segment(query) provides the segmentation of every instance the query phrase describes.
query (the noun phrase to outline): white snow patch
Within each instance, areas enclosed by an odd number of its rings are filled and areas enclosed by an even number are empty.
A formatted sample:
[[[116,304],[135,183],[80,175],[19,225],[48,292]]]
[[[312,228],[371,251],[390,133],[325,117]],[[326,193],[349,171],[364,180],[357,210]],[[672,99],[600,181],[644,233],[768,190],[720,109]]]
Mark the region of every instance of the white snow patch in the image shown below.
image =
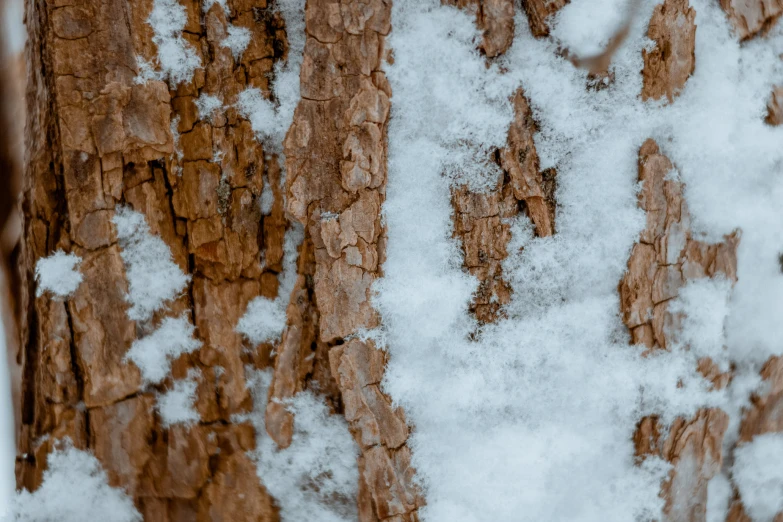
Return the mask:
[[[244,27],[229,25],[227,31],[227,36],[221,43],[221,45],[230,49],[231,50],[235,60],[238,60],[249,44],[251,39],[251,34],[250,30]]]
[[[199,118],[209,120],[215,112],[223,109],[224,105],[219,97],[203,93],[194,101],[194,102],[198,111]]]
[[[783,433],[769,433],[754,437],[751,442],[740,445],[734,452],[735,461],[732,470],[732,475],[740,493],[745,510],[754,522],[771,522],[779,512],[783,512],[783,467],[780,460],[783,455]]]
[[[129,288],[127,299],[131,306],[128,312],[128,317],[134,320],[147,320],[168,301],[174,299],[188,284],[190,277],[183,273],[177,264],[173,262],[171,252],[163,240],[156,236],[152,235],[143,214],[126,207],[117,208],[113,220],[122,250],[121,255],[125,265]]]
[[[567,49],[580,58],[596,55],[604,51],[611,38],[617,34],[626,22],[630,12],[630,6],[637,0],[573,0],[567,9],[560,9],[550,20],[552,37],[561,42],[563,47]]]
[[[196,393],[198,385],[197,380],[198,374],[192,371],[188,378],[175,381],[172,388],[158,396],[156,407],[161,418],[162,424],[165,428],[177,424],[191,424],[199,422],[200,417],[194,406],[196,399]]]
[[[43,476],[43,484],[34,492],[20,491],[11,502],[11,519],[18,522],[45,522],[49,521],[68,522],[100,521],[105,522],[142,522],[142,517],[135,508],[132,500],[123,490],[109,487],[108,478],[97,459],[89,453],[70,447],[63,450],[54,450],[48,457],[48,466]]]
[[[266,174],[263,174],[263,187],[259,202],[261,213],[266,216],[271,214],[272,208],[274,204],[274,193],[271,185]]]
[[[273,103],[265,98],[258,88],[249,88],[239,94],[236,105],[241,114],[249,120],[256,135],[267,147],[270,152],[281,154],[283,140],[293,120],[293,115],[300,98],[300,84],[299,73],[303,58],[305,39],[304,0],[276,0],[275,5],[284,19],[289,47],[287,61],[276,63],[274,73],[274,81],[272,89],[277,103]]]
[[[201,60],[194,47],[187,42],[182,36],[187,20],[186,8],[175,0],[154,0],[153,7],[147,22],[153,29],[153,35],[152,39],[158,50],[157,57],[162,77],[169,80],[172,86],[190,80],[195,70],[201,66]]]
[[[298,256],[297,250],[304,238],[304,230],[302,224],[294,223],[286,232],[284,243],[283,271],[279,276],[280,285],[278,291],[278,297],[273,300],[260,296],[255,298],[249,303],[245,312],[236,326],[236,331],[244,335],[254,344],[269,342],[276,342],[281,336],[286,325],[286,310],[291,293],[296,283],[297,273],[296,265]]]
[[[254,344],[278,341],[286,324],[285,302],[281,299],[270,300],[264,297],[255,297],[248,305],[245,313],[237,324],[236,330],[247,337]]]
[[[145,382],[155,384],[159,383],[167,377],[170,371],[172,361],[184,353],[190,353],[200,348],[202,343],[194,337],[195,328],[186,316],[165,318],[154,332],[141,339],[135,340],[126,355],[140,370]]]
[[[264,421],[268,390],[272,379],[271,371],[248,370],[249,383],[255,407],[249,418],[254,425],[257,436],[257,448],[254,453],[258,468],[258,477],[280,506],[281,519],[285,522],[297,522],[307,520],[316,520],[320,522],[354,522],[357,518],[357,498],[358,480],[357,459],[359,451],[343,418],[337,415],[331,415],[323,401],[311,392],[301,392],[285,403],[295,417],[292,444],[282,451],[267,434]]]
[[[78,270],[78,266],[81,262],[81,257],[71,253],[67,254],[60,250],[48,257],[39,259],[35,268],[35,275],[38,283],[36,295],[41,296],[44,292],[48,291],[59,297],[66,297],[74,293],[83,280],[83,276]]]
[[[684,315],[682,322],[682,331],[675,336],[684,346],[688,348],[698,357],[710,357],[714,363],[718,364],[721,371],[729,371],[729,359],[725,344],[724,324],[729,313],[729,302],[732,284],[723,277],[692,280],[679,290],[679,296],[669,304],[669,311],[673,314],[680,313]]]
[[[707,490],[706,522],[725,522],[728,512],[729,504],[732,494],[732,487],[730,481],[723,473],[714,476],[709,482]]]

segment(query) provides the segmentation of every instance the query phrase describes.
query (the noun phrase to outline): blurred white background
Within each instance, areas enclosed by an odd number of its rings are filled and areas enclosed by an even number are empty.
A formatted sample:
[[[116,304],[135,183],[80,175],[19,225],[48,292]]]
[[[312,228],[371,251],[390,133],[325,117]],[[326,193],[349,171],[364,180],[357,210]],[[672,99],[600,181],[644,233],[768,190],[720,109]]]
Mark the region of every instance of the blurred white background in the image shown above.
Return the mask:
[[[7,508],[14,491],[15,480],[14,475],[14,460],[15,454],[14,425],[9,374],[6,355],[5,336],[1,319],[0,321],[0,518],[5,518]],[[23,22],[23,5],[22,0],[6,0],[0,3],[0,19],[2,23],[0,27],[0,38],[5,39],[5,44],[2,48],[11,55],[3,58],[11,58],[1,61],[12,65],[18,64],[23,52],[25,37],[25,30]],[[1,176],[8,173],[0,173]]]

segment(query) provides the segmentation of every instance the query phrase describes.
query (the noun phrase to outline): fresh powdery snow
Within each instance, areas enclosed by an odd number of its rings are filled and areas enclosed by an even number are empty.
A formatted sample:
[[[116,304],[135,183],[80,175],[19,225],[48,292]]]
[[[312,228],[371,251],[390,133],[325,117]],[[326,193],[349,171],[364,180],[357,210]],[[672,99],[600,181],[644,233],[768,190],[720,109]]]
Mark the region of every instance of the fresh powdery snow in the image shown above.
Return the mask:
[[[84,522],[89,521],[112,522],[142,522],[142,517],[135,508],[132,500],[123,490],[109,487],[108,478],[97,459],[89,453],[70,447],[49,453],[47,460],[47,469],[44,473],[42,485],[34,492],[21,491],[12,499],[11,511],[14,522]]]
[[[153,33],[152,39],[157,47],[158,53],[157,57],[160,68],[159,76],[163,79],[168,79],[173,86],[182,82],[190,80],[196,68],[201,67],[201,61],[194,47],[183,38],[182,33],[187,22],[187,13],[185,7],[176,0],[154,0],[151,13],[147,23],[152,27]],[[142,63],[140,68],[142,78],[156,76],[150,73],[150,65]]]
[[[296,266],[298,255],[297,250],[304,238],[304,229],[302,225],[294,223],[286,232],[284,242],[283,270],[279,277],[278,297],[273,300],[260,296],[253,299],[248,305],[244,315],[240,319],[235,330],[242,334],[255,345],[260,343],[277,341],[281,336],[286,325],[286,309],[297,278],[297,271]]]
[[[229,25],[227,29],[227,36],[221,43],[221,45],[230,49],[235,59],[239,59],[249,44],[251,39],[251,34],[250,30],[244,27]]]
[[[175,381],[171,389],[161,394],[157,398],[156,409],[157,409],[164,427],[168,427],[177,424],[191,424],[196,423],[201,419],[195,408],[196,395],[198,384],[197,380],[198,376],[198,371],[191,371],[187,378]]]
[[[199,97],[194,100],[194,102],[198,111],[199,118],[209,120],[216,111],[221,111],[224,107],[222,102],[219,97],[202,93]]]
[[[757,436],[750,442],[742,444],[734,451],[735,460],[732,470],[732,475],[740,492],[745,510],[754,522],[772,522],[778,512],[783,511],[783,466],[780,461],[783,454],[783,433],[769,433]]]
[[[152,234],[143,214],[122,206],[117,210],[113,220],[121,248],[121,256],[125,265],[129,288],[127,299],[131,306],[128,312],[128,317],[134,320],[147,320],[168,302],[176,298],[187,286],[189,278],[173,261],[171,251],[161,238]]]
[[[41,296],[47,291],[58,297],[67,297],[75,291],[83,280],[83,276],[78,270],[78,266],[81,261],[80,257],[71,253],[67,254],[60,249],[50,256],[39,260],[36,264],[35,270],[35,274],[38,285],[36,295]]]
[[[201,342],[194,337],[195,328],[186,316],[164,318],[158,328],[150,334],[140,339],[134,340],[125,357],[133,362],[140,370],[145,383],[157,384],[164,380],[170,373],[172,361],[184,353],[190,353],[201,347]]]
[[[239,94],[236,106],[240,113],[250,121],[253,130],[270,152],[282,154],[282,146],[285,135],[293,120],[294,111],[300,100],[300,84],[299,73],[303,58],[305,39],[304,0],[276,0],[274,5],[284,19],[288,41],[288,60],[275,63],[272,86],[275,102],[265,98],[260,89],[248,88]]]
[[[783,129],[766,126],[762,118],[772,85],[783,83],[782,40],[779,28],[767,38],[739,45],[717,1],[691,0],[697,14],[696,71],[674,104],[640,101],[642,50],[652,45],[645,33],[656,0],[642,0],[626,41],[613,58],[614,82],[603,90],[586,90],[587,74],[559,56],[564,46],[581,56],[597,53],[623,21],[620,0],[574,0],[553,19],[553,39],[535,40],[520,9],[513,48],[489,67],[476,50],[475,16],[432,0],[395,1],[389,47],[394,49],[394,64],[386,67],[394,94],[389,132],[389,175],[384,217],[388,232],[387,258],[374,302],[382,315],[390,361],[384,386],[415,428],[412,436],[413,462],[428,502],[421,512],[423,521],[629,521],[661,518],[660,485],[670,466],[655,458],[636,466],[632,434],[643,415],[658,414],[666,422],[704,406],[720,406],[732,415],[727,444],[735,441],[740,409],[759,382],[758,369],[770,355],[781,354],[783,282],[777,258],[783,243],[783,185],[780,174]],[[720,281],[690,283],[676,304],[691,314],[679,345],[644,359],[620,320],[617,287],[646,218],[637,206],[637,154],[642,142],[652,136],[676,165],[685,184],[694,233],[711,242],[738,228],[742,229],[737,286]],[[463,271],[460,247],[452,238],[450,190],[455,182],[481,188],[494,173],[484,168],[483,153],[504,145],[512,110],[509,99],[518,86],[525,88],[541,131],[535,137],[543,168],[557,168],[558,234],[535,239],[527,217],[516,218],[504,274],[515,290],[513,300],[506,308],[507,318],[480,328],[467,309],[478,282]],[[695,370],[697,358],[707,353],[737,369],[729,389],[715,392]],[[710,485],[717,497],[709,503],[713,521],[726,514],[725,475]]]
[[[253,413],[243,418],[252,422],[256,432],[256,448],[254,454],[258,467],[258,477],[280,507],[281,521],[353,522],[357,520],[357,499],[358,479],[357,460],[359,451],[342,416],[331,415],[321,398],[308,391],[299,393],[287,402],[289,410],[295,415],[294,430],[291,445],[282,451],[267,434],[264,420],[268,394],[273,372],[248,369],[249,377],[248,385],[252,393],[254,405]]]

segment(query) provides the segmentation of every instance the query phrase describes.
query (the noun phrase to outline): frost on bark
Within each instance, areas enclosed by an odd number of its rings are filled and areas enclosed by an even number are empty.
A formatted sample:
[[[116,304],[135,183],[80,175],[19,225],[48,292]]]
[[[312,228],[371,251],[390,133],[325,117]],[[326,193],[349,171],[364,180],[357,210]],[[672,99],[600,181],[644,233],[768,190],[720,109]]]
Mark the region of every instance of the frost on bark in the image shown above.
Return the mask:
[[[391,3],[386,0],[374,0],[368,3],[315,0],[306,3],[306,40],[301,76],[301,99],[285,141],[287,211],[305,226],[306,236],[312,243],[314,263],[313,294],[318,316],[315,360],[328,353],[328,362],[344,403],[345,415],[361,451],[359,463],[359,516],[362,521],[388,520],[415,521],[422,499],[412,480],[409,449],[405,446],[409,431],[402,411],[392,406],[390,399],[380,389],[384,357],[373,341],[350,338],[379,325],[379,318],[370,301],[372,283],[379,277],[384,255],[384,231],[379,217],[386,186],[386,126],[389,118],[391,90],[381,67],[386,55],[384,40],[390,30]],[[290,350],[290,356],[277,358],[271,401],[289,396],[298,388],[296,370],[302,360],[296,339],[302,329],[292,320],[283,336],[283,350]],[[284,412],[273,412],[270,433],[283,447],[290,442],[290,417]],[[288,318],[297,317],[304,311],[291,302]]]
[[[27,3],[29,77],[27,144],[28,158],[24,189],[24,211],[22,336],[24,381],[17,475],[18,487],[39,487],[47,456],[57,439],[70,438],[76,447],[91,449],[107,471],[111,485],[125,488],[147,521],[277,520],[276,508],[256,476],[256,466],[247,453],[256,445],[252,426],[234,420],[234,415],[250,411],[252,401],[245,383],[245,366],[267,367],[271,346],[251,346],[234,330],[249,301],[258,296],[275,297],[282,264],[285,221],[279,167],[273,154],[266,157],[249,124],[232,107],[210,115],[200,115],[194,102],[202,94],[217,96],[227,108],[242,89],[255,86],[268,93],[268,75],[275,60],[282,58],[287,44],[281,21],[265,0],[229,0],[230,14],[217,2],[203,14],[200,0],[181,0],[188,16],[183,37],[202,61],[192,78],[173,87],[159,79],[137,80],[140,62],[156,63],[157,51],[148,19],[154,3],[150,1],[90,0],[76,4],[33,0]],[[146,321],[128,318],[126,271],[112,218],[121,206],[143,213],[152,233],[165,241],[175,263],[192,278],[184,293]],[[164,318],[184,315],[195,324],[201,349],[173,360],[171,375],[159,385],[145,385],[136,366],[124,358],[132,342],[151,333]],[[45,293],[37,298],[34,268],[38,260],[59,249],[80,255],[83,280],[74,294],[64,300]],[[197,382],[195,408],[200,419],[196,424],[164,427],[155,409],[156,395],[195,371]],[[229,23],[247,28],[253,34],[249,47],[237,59],[223,43]],[[262,216],[258,201],[267,182],[276,198],[270,213]]]

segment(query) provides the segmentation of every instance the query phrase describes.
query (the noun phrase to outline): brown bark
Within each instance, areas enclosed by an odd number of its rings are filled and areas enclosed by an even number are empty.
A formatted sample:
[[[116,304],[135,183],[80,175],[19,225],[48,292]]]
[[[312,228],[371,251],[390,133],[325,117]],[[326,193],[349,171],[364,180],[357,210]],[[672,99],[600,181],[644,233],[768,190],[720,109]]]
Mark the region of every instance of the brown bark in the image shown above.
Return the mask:
[[[391,2],[383,0],[344,5],[341,16],[333,16],[338,5],[324,0],[312,0],[307,6],[307,34],[301,76],[302,97],[284,145],[287,171],[287,211],[304,226],[314,248],[313,303],[319,312],[316,342],[320,353],[328,353],[330,366],[345,405],[345,417],[362,452],[359,462],[359,516],[362,521],[386,520],[405,521],[417,520],[417,509],[423,502],[413,481],[409,450],[405,445],[409,433],[402,410],[392,407],[390,398],[380,390],[384,356],[373,342],[345,339],[379,325],[379,318],[370,301],[370,286],[379,277],[384,255],[384,231],[379,217],[386,187],[386,126],[389,116],[391,91],[381,67],[386,55],[384,40],[390,30]],[[295,382],[299,356],[278,357],[271,401],[292,395],[299,387]],[[287,446],[291,436],[290,414],[272,410],[274,439]],[[284,334],[283,350],[297,351],[295,340],[301,330],[294,320]],[[292,303],[288,317],[303,313]]]
[[[739,238],[735,235],[727,237],[723,243],[712,245],[693,239],[690,232],[688,210],[683,197],[683,183],[667,178],[674,165],[660,152],[655,141],[647,140],[639,151],[639,179],[642,184],[638,205],[647,213],[647,224],[632,252],[628,264],[628,270],[619,287],[621,307],[624,322],[631,332],[632,342],[653,349],[671,349],[681,318],[668,310],[671,301],[688,280],[720,276],[736,281],[736,249]],[[723,437],[728,426],[728,415],[719,409],[702,409],[691,419],[678,418],[670,427],[661,426],[657,417],[647,417],[642,420],[634,437],[638,458],[656,454],[674,466],[662,490],[666,503],[664,511],[669,521],[695,522],[706,520],[707,482],[720,470],[724,456],[722,450]],[[701,359],[698,369],[718,387],[726,386],[730,377],[719,373],[710,359]]]
[[[543,37],[549,35],[549,28],[547,24],[547,19],[568,3],[570,0],[523,0],[522,3],[526,13],[532,34],[536,37]]]

